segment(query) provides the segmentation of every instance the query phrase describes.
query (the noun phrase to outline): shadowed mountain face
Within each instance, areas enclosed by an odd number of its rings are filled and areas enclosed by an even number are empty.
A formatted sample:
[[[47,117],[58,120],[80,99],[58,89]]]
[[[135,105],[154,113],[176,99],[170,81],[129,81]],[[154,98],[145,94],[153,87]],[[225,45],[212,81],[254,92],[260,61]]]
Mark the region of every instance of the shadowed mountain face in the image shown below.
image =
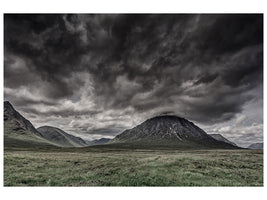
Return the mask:
[[[34,127],[29,120],[25,119],[19,112],[17,112],[9,102],[5,101],[4,104],[4,121],[9,123],[13,123],[17,128],[13,127],[16,128],[13,130],[26,130],[30,131],[35,134],[35,135],[40,136],[40,134]]]
[[[118,145],[120,144],[125,146],[129,145],[146,147],[155,146],[161,147],[188,148],[238,148],[230,144],[220,141],[216,140],[210,136],[201,129],[186,119],[175,116],[160,116],[149,119],[137,126],[132,129],[125,131],[111,140],[108,144]]]
[[[250,149],[263,149],[263,143],[254,143],[249,146],[247,147]]]
[[[58,128],[49,126],[42,126],[37,129],[40,133],[42,137],[46,139],[52,143],[58,146],[65,147],[81,147],[88,146],[85,141],[80,138],[69,134]]]
[[[53,127],[45,126],[35,129],[31,122],[18,113],[9,102],[4,102],[4,125],[5,131],[4,135],[5,141],[5,146],[21,146],[54,145],[64,147],[82,147],[86,146],[106,144],[118,146],[136,147],[147,148],[153,147],[176,148],[239,148],[226,141],[219,141],[210,136],[201,129],[186,119],[175,116],[160,116],[149,119],[141,124],[132,129],[125,131],[111,140],[104,138],[92,141],[88,144],[80,138],[69,134],[60,129]]]
[[[220,134],[209,134],[210,136],[219,141],[224,141],[222,142],[228,143],[234,146],[238,146],[236,144],[230,141],[224,137]]]
[[[107,138],[100,138],[102,139],[98,139],[91,141],[86,141],[86,142],[89,146],[100,145],[108,143],[111,139]]]
[[[66,133],[58,128],[46,126],[35,129],[31,122],[23,117],[20,113],[16,111],[10,103],[6,101],[4,104],[4,143],[5,147],[8,146],[24,147],[35,146],[44,146],[50,145],[48,146],[54,145],[64,147],[79,147],[88,146],[82,139]]]
[[[29,120],[25,119],[19,112],[17,112],[9,102],[5,101],[4,104],[4,143],[5,147],[8,146],[30,146],[51,145],[48,141],[42,138],[40,133],[36,130]]]

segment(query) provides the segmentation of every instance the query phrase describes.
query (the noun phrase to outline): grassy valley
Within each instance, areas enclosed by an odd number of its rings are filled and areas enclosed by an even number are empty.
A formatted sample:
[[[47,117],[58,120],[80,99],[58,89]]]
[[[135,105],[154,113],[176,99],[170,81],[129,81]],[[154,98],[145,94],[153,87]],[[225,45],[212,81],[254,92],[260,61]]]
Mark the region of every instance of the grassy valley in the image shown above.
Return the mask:
[[[14,122],[10,123],[12,122],[6,123],[5,121],[4,126],[4,144],[5,146],[16,147],[28,147],[26,148],[33,147],[52,146],[52,144],[48,141],[42,138],[37,136],[30,131],[31,130],[26,130],[15,124],[17,123]]]
[[[32,149],[6,148],[4,155],[4,185],[7,186],[263,186],[263,150],[141,150],[98,148],[54,148],[43,147],[38,150]]]
[[[214,139],[192,123],[182,118],[174,117],[159,117],[148,120],[140,125],[117,136],[106,144],[101,144],[102,140],[94,141],[100,145],[85,147],[86,143],[80,138],[75,137],[55,127],[44,127],[36,130],[32,124],[15,110],[10,103],[5,102],[4,123],[4,186],[263,186],[263,151],[243,149],[221,141]]]
[[[260,4],[252,2],[253,13],[246,13],[242,11],[246,3],[236,4],[238,13],[224,13],[224,9],[233,10],[233,3],[223,6],[214,4],[222,13],[199,13],[198,4],[192,3],[187,5],[191,13],[182,13],[172,12],[184,7],[184,3],[171,4],[177,1],[147,4],[153,13],[141,13],[146,3],[126,4],[123,13],[112,12],[125,5],[101,2],[99,8],[108,8],[106,13],[66,13],[69,9],[78,6],[90,11],[96,6],[89,1],[85,4],[74,1],[73,7],[68,2],[56,5],[52,2],[44,6],[40,3],[36,4],[14,3],[2,14],[3,24],[3,91],[3,132],[3,184],[6,188],[4,199],[10,199],[13,194],[19,195],[15,199],[29,198],[50,200],[56,198],[66,200],[78,200],[97,197],[107,194],[106,200],[120,196],[126,200],[141,200],[145,198],[155,200],[153,191],[149,191],[148,196],[135,197],[136,191],[126,191],[123,195],[120,187],[118,194],[110,192],[105,188],[93,195],[90,187],[84,192],[72,192],[69,188],[57,196],[49,191],[10,191],[12,186],[68,186],[195,186],[259,186],[258,191],[263,189],[264,95],[264,42],[264,17],[263,6],[256,8]],[[262,199],[258,192],[245,189],[250,195],[243,194],[240,190],[234,198],[231,193],[214,191],[209,189],[202,194],[205,199],[211,198],[215,200],[246,199]],[[191,194],[195,195],[194,199],[199,200],[200,192],[190,189],[183,195],[177,190],[160,191],[155,187],[161,200],[169,200],[168,196],[190,199]],[[38,11],[47,11],[50,7],[54,10],[63,10],[62,13],[43,13]],[[203,7],[212,12],[210,3]],[[170,6],[171,13],[161,13],[169,10],[166,5]],[[138,13],[127,12],[137,9]],[[20,13],[14,13],[14,6]],[[38,6],[36,10],[30,6]]]

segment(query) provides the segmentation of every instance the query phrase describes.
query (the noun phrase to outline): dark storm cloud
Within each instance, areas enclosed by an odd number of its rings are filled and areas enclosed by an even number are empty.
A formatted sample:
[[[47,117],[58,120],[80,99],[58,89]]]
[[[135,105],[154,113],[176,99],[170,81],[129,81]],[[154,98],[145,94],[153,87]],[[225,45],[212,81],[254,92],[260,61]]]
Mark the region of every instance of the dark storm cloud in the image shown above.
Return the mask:
[[[25,88],[32,92],[38,89],[38,95],[47,99],[31,100],[47,105],[52,101],[56,107],[62,99],[79,102],[82,94],[76,94],[83,87],[87,88],[87,80],[76,73],[90,73],[90,81],[92,88],[91,100],[95,102],[97,107],[104,109],[122,110],[131,107],[132,113],[153,115],[170,112],[204,123],[215,123],[231,119],[237,113],[241,112],[244,105],[256,97],[248,91],[252,90],[262,94],[261,86],[263,79],[263,15],[252,14],[228,15],[136,15],[14,15],[6,14],[4,18],[5,72],[5,88],[13,89]],[[50,109],[41,112],[36,108],[27,107],[27,111],[32,110],[35,114],[58,115],[64,117],[72,115],[85,115],[89,110],[75,112],[72,107],[64,108],[54,111]],[[8,94],[5,99],[11,98],[12,94]]]

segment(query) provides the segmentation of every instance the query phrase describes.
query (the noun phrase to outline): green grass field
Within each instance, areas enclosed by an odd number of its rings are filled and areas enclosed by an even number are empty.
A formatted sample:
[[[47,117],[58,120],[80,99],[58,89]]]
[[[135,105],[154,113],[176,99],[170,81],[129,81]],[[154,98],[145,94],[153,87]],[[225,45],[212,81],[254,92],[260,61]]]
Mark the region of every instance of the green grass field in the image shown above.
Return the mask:
[[[71,149],[55,148],[53,149],[28,150],[22,149],[5,149],[4,154],[4,186],[263,186],[263,150],[160,150],[121,150],[102,148],[83,148]]]

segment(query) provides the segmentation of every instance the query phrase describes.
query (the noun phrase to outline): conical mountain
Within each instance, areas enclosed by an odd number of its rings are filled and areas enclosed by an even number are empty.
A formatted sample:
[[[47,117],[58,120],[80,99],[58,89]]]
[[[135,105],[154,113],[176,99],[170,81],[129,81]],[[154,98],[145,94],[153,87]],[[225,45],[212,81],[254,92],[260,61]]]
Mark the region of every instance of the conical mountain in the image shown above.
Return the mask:
[[[145,148],[155,147],[178,148],[237,148],[230,144],[220,141],[216,140],[210,136],[204,131],[195,125],[191,122],[183,118],[175,116],[159,116],[149,119],[137,126],[132,129],[125,131],[118,135],[107,144],[126,146],[135,146]]]
[[[41,137],[40,133],[36,130],[29,120],[25,119],[20,113],[16,111],[12,105],[7,101],[5,101],[4,104],[4,143],[5,147],[10,146],[23,146],[27,147],[32,146],[38,146],[51,145],[51,143]]]
[[[88,146],[86,142],[79,137],[74,136],[65,132],[62,130],[58,128],[49,126],[42,126],[37,129],[39,133],[43,136],[42,137],[46,139],[52,143],[58,146],[65,147],[81,147]]]

